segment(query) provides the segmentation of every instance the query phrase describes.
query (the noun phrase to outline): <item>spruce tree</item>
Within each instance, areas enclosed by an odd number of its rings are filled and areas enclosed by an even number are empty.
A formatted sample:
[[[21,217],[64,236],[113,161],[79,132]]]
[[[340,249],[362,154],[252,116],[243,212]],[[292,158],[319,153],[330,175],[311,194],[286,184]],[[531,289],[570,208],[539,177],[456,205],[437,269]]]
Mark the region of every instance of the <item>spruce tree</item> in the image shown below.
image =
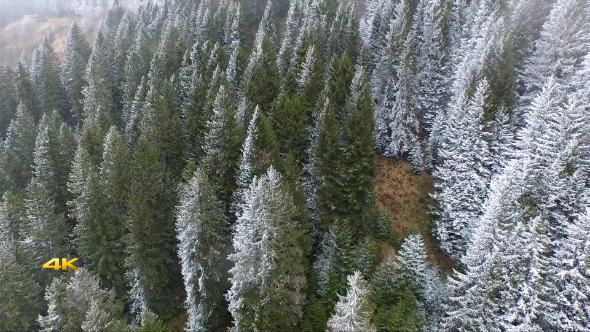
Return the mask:
[[[159,150],[152,144],[147,136],[141,136],[134,151],[134,166],[132,170],[132,180],[128,203],[128,217],[127,222],[129,234],[127,242],[128,256],[126,260],[126,266],[128,270],[128,284],[131,288],[132,312],[136,315],[141,314],[146,307],[150,308],[161,315],[165,319],[169,319],[176,313],[175,295],[169,291],[177,277],[178,269],[169,266],[175,262],[174,235],[174,223],[171,217],[173,210],[173,194],[170,180],[166,175],[163,151]]]
[[[58,111],[61,117],[65,119],[69,119],[69,105],[66,92],[62,83],[61,76],[61,72],[58,58],[54,51],[48,36],[46,35],[38,49],[38,56],[34,76],[34,84],[38,97],[40,108],[42,112],[49,112]]]
[[[480,214],[480,207],[484,199],[490,176],[490,159],[488,147],[482,136],[482,122],[485,93],[488,84],[484,81],[478,85],[476,92],[469,101],[464,94],[461,108],[450,110],[452,118],[446,132],[446,140],[442,145],[439,152],[444,161],[433,174],[436,180],[435,186],[439,190],[432,196],[437,200],[438,206],[435,234],[440,242],[441,249],[455,259],[459,259],[465,251],[471,230]]]
[[[0,124],[0,132],[3,137],[14,115],[17,104],[17,93],[15,83],[15,73],[11,70],[8,69],[3,66],[0,66],[0,113],[1,117]]]
[[[83,116],[83,89],[87,83],[85,79],[85,72],[91,50],[79,26],[74,22],[69,31],[65,57],[62,67],[62,71],[61,75],[63,83],[68,95],[70,105],[73,119],[71,119],[70,123],[79,127]]]
[[[229,245],[226,235],[228,226],[222,203],[217,199],[215,194],[216,190],[201,170],[197,170],[188,183],[183,186],[180,195],[180,203],[177,214],[176,229],[179,246],[178,255],[181,261],[185,288],[187,292],[186,306],[189,316],[186,329],[192,331],[203,331],[217,327],[224,317],[225,307],[224,291],[228,285],[226,285],[226,268],[228,264],[224,264]]]
[[[0,160],[2,179],[2,190],[9,190],[15,194],[25,188],[29,181],[32,174],[33,157],[35,148],[36,128],[34,120],[28,111],[25,105],[21,103],[18,107],[15,117],[10,123],[4,142],[4,147],[3,154]]]
[[[239,154],[237,130],[235,112],[232,102],[226,91],[225,85],[221,85],[218,92],[213,105],[213,115],[207,124],[207,129],[203,143],[203,150],[205,153],[203,160],[204,169],[213,183],[220,183],[217,193],[218,197],[225,205],[226,211],[228,211],[230,199],[235,187],[234,172]]]
[[[16,261],[14,256],[3,248],[0,248],[0,286],[3,290],[0,294],[0,314],[3,318],[0,322],[0,329],[7,331],[20,331],[38,329],[37,318],[41,311],[42,289],[38,283],[32,277],[24,266]],[[0,218],[4,218],[1,214]]]
[[[260,178],[255,178],[247,194],[242,213],[236,223],[233,244],[235,252],[228,257],[236,265],[230,270],[232,286],[226,296],[229,302],[229,310],[233,317],[235,329],[286,330],[294,329],[301,320],[303,313],[304,298],[303,293],[306,287],[306,279],[305,274],[307,242],[301,220],[296,219],[296,208],[286,186],[274,167],[270,167],[267,173]]]
[[[15,79],[16,97],[19,102],[25,105],[35,120],[38,121],[46,110],[41,110],[38,104],[37,95],[35,92],[31,75],[29,70],[26,56],[23,53],[16,67]]]
[[[73,273],[70,278],[64,276],[59,278],[55,278],[51,285],[46,288],[45,298],[48,304],[48,311],[46,316],[40,315],[39,320],[42,331],[66,330],[71,331],[84,331],[83,327],[89,327],[87,318],[94,319],[87,316],[90,310],[99,306],[105,313],[116,315],[116,319],[120,319],[121,313],[121,308],[114,303],[114,293],[100,288],[98,278],[92,275],[85,269],[82,268]],[[115,322],[106,322],[105,326],[100,326],[103,328],[111,324],[114,326]]]
[[[336,306],[334,315],[328,321],[328,326],[326,331],[375,331],[375,327],[370,323],[371,311],[369,300],[367,284],[359,271],[348,277],[348,290],[346,296],[341,296]]]

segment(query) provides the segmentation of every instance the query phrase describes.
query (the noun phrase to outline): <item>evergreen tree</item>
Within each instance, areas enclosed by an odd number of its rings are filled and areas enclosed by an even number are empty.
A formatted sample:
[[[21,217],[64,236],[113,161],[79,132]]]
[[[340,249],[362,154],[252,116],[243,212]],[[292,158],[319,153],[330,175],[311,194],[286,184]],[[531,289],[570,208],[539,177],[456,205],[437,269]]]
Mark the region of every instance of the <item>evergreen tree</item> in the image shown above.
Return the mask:
[[[348,83],[346,77],[350,74],[348,64],[349,58],[345,56],[340,65],[338,60],[334,60],[332,77],[328,88],[333,97],[329,97],[330,103],[323,118],[317,145],[315,167],[322,182],[318,195],[321,224],[320,229],[325,230],[335,219],[342,218],[347,220],[352,228],[363,234],[368,230],[368,225],[373,199],[372,190],[375,173],[374,140],[373,134],[373,108],[370,97],[370,92],[364,70],[360,65],[352,78],[352,84]],[[332,103],[332,99],[340,102]]]
[[[581,65],[587,46],[586,39],[590,32],[590,27],[588,19],[588,13],[585,9],[587,4],[585,0],[560,0],[555,2],[547,20],[543,26],[540,37],[535,44],[535,51],[527,63],[524,70],[524,77],[526,85],[526,93],[531,99],[539,91],[550,76],[554,76],[560,83],[567,82]]]
[[[259,108],[256,107],[247,129],[247,134],[242,147],[242,154],[238,170],[236,182],[237,182],[237,187],[234,193],[232,211],[237,218],[242,213],[241,209],[244,203],[246,198],[245,196],[249,188],[252,181],[253,175],[254,158],[256,158],[255,151],[255,143],[258,133],[257,123],[259,114]]]
[[[61,75],[64,86],[67,92],[73,118],[71,123],[80,126],[83,113],[83,89],[86,84],[85,76],[85,72],[91,50],[79,26],[74,22],[69,31],[65,57],[62,67],[62,73]]]
[[[16,77],[14,72],[0,65],[0,120],[0,133],[4,135],[16,110],[17,102],[17,92],[15,84]]]
[[[141,326],[135,329],[135,331],[140,332],[165,332],[166,328],[164,324],[160,318],[155,314],[148,309],[142,315]]]
[[[69,119],[69,105],[66,92],[62,83],[61,76],[61,72],[58,58],[54,50],[48,37],[46,35],[38,49],[38,56],[35,71],[33,75],[35,88],[38,96],[39,105],[42,112],[49,112],[58,111],[61,117],[65,119]]]
[[[173,215],[174,199],[173,185],[166,175],[164,152],[158,149],[156,145],[152,144],[148,135],[140,137],[134,152],[134,166],[132,170],[132,180],[129,190],[127,225],[129,233],[127,241],[128,256],[126,261],[128,285],[131,289],[130,296],[132,303],[132,313],[139,316],[147,307],[160,314],[165,319],[170,319],[176,313],[176,303],[175,294],[171,290],[179,279],[177,274],[178,270],[172,267],[176,262]]]
[[[225,267],[229,264],[223,264],[228,251],[227,234],[227,222],[222,204],[215,196],[215,189],[201,170],[197,170],[189,182],[182,187],[180,195],[180,204],[178,208],[176,225],[177,237],[179,241],[179,249],[178,253],[182,266],[182,272],[187,293],[186,305],[189,316],[186,329],[192,331],[204,331],[214,328],[219,325],[224,317],[225,301],[223,296],[226,285]]]
[[[370,323],[371,310],[369,301],[367,285],[360,272],[358,271],[348,277],[348,290],[346,296],[341,296],[336,306],[334,315],[329,319],[327,331],[375,331],[375,327]]]
[[[484,81],[479,84],[475,93],[469,101],[464,94],[461,107],[450,111],[452,117],[446,135],[446,139],[443,143],[439,152],[444,160],[443,164],[435,170],[434,175],[438,192],[433,195],[439,205],[437,216],[435,233],[440,242],[441,248],[454,259],[459,259],[463,254],[471,232],[480,213],[480,207],[484,201],[490,175],[490,161],[489,150],[482,136],[482,121],[485,93],[488,84]]]
[[[25,105],[21,103],[18,107],[15,117],[10,123],[4,142],[4,147],[2,156],[0,160],[2,179],[1,181],[3,190],[9,190],[14,194],[26,187],[31,177],[36,134],[36,127],[33,119],[27,109]]]
[[[0,329],[7,331],[17,331],[39,329],[36,321],[41,310],[42,290],[38,283],[34,280],[23,265],[19,264],[11,254],[3,248],[0,248],[0,287],[3,289],[0,293],[0,314],[3,318],[0,322]],[[0,218],[5,218],[1,214]],[[5,239],[1,239],[4,244]]]
[[[40,110],[38,103],[32,80],[31,74],[29,70],[26,56],[23,53],[16,67],[15,79],[16,97],[19,102],[24,104],[36,121],[40,119],[45,110]]]
[[[410,235],[404,241],[397,255],[399,260],[393,266],[396,271],[395,280],[398,288],[413,289],[413,295],[420,309],[425,311],[425,319],[424,326],[429,326],[434,329],[442,313],[442,305],[443,301],[446,297],[445,287],[438,272],[427,260],[424,246],[424,242],[421,235]]]
[[[307,242],[301,221],[296,219],[296,210],[291,196],[287,191],[287,186],[283,183],[279,174],[272,166],[262,178],[255,178],[247,194],[242,213],[236,223],[233,243],[235,252],[228,257],[236,264],[230,271],[232,286],[226,296],[229,302],[229,310],[233,316],[235,329],[286,330],[294,329],[302,317],[304,300],[303,293],[306,287],[305,273]]]
[[[78,331],[89,330],[82,327],[88,327],[87,315],[93,307],[99,306],[106,312],[117,315],[117,319],[121,316],[120,308],[114,302],[114,292],[100,289],[98,279],[90,274],[86,269],[82,268],[75,272],[71,278],[55,278],[51,285],[47,287],[45,298],[48,303],[48,312],[46,316],[39,315],[39,321],[42,331],[52,331],[57,330]]]
[[[115,107],[112,88],[112,71],[113,56],[109,38],[101,29],[97,33],[92,46],[92,52],[89,58],[85,79],[89,83],[83,90],[84,97],[83,104],[83,120],[94,118],[98,120],[103,131],[101,141],[110,125],[118,123],[115,113]]]
[[[235,189],[234,171],[236,167],[236,162],[239,155],[237,130],[235,112],[230,97],[227,93],[224,85],[221,85],[218,92],[213,105],[213,115],[207,124],[207,129],[203,143],[203,150],[205,153],[203,160],[204,169],[210,178],[211,182],[220,184],[218,190],[218,198],[224,202],[226,211],[228,211],[228,204]]]

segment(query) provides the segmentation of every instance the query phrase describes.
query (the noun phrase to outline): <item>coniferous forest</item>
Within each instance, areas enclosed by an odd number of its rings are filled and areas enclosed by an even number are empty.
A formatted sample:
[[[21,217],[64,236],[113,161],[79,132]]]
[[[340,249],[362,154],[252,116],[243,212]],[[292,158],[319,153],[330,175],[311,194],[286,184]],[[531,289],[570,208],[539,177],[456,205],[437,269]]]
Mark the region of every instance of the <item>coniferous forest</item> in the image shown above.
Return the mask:
[[[17,64],[0,67],[0,331],[151,331],[368,331],[590,331],[590,0],[165,0],[131,7],[110,3],[93,34],[85,34],[79,24],[71,24],[62,60],[57,54],[48,35],[32,54],[24,53]],[[386,209],[375,187],[389,184],[382,175],[384,166],[408,165],[409,180],[428,179],[432,188],[413,213],[428,215],[424,227],[408,228],[414,220]],[[79,270],[42,268],[52,258],[72,260]],[[391,197],[405,197],[401,189]]]

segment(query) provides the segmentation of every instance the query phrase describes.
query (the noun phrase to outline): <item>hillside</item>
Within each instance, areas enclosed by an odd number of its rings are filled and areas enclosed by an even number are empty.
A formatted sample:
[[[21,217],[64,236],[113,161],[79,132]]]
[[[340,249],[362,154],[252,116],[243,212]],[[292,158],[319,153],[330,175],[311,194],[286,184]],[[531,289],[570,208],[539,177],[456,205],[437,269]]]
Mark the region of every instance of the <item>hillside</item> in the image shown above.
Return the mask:
[[[0,32],[0,65],[7,65],[12,66],[18,61],[23,51],[30,55],[47,34],[52,37],[52,45],[60,61],[64,58],[67,37],[70,26],[75,21],[80,24],[82,19],[78,16],[72,15],[56,17],[46,17],[35,15],[21,17],[4,27]],[[86,25],[84,31],[88,40],[90,40],[94,27]]]

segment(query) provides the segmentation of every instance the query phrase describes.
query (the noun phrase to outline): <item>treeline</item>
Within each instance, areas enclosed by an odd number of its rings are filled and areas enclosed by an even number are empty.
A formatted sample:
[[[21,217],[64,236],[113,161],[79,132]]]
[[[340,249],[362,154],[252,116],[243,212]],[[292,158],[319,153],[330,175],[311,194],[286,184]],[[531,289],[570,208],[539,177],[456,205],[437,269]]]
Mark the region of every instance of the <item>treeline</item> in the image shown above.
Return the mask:
[[[24,55],[15,68],[3,68],[0,74],[0,132],[4,133],[0,156],[0,330],[85,331],[163,331],[176,325],[185,310],[189,332],[231,327],[234,331],[432,331],[590,330],[590,227],[588,206],[590,83],[590,5],[586,0],[522,1],[373,0],[367,3],[363,13],[338,0],[202,1],[175,0],[158,4],[148,3],[133,13],[116,4],[110,8],[90,46],[75,23],[69,33],[65,59],[60,65],[47,37],[29,59]],[[432,241],[458,264],[449,276],[433,265],[425,252],[423,233],[400,239],[394,234],[391,216],[377,210],[373,194],[377,155],[410,160],[414,173],[430,172],[435,180]],[[80,271],[66,272],[40,268],[53,257],[79,257]],[[379,248],[387,244],[397,248],[395,257],[381,257]]]

